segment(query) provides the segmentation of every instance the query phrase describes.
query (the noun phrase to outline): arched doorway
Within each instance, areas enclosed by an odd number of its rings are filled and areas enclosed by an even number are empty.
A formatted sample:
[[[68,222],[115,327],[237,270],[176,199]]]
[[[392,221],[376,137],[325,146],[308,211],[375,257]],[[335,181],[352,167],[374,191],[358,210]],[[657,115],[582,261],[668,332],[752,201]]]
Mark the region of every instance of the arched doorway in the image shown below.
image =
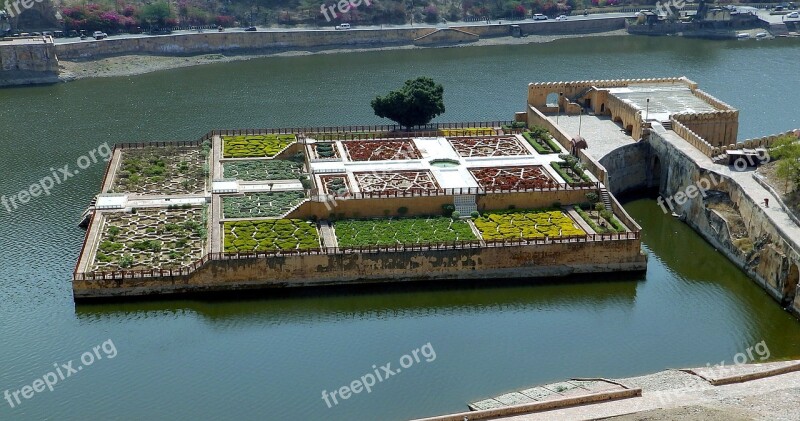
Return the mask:
[[[625,127],[625,133],[630,136],[631,134],[632,136],[633,126],[630,124]]]
[[[657,155],[652,158],[650,166],[650,171],[648,183],[648,188],[660,188],[661,180],[661,168],[660,159]]]
[[[558,100],[559,94],[554,92],[553,93],[549,93],[546,98],[546,106],[549,107],[558,107]]]
[[[603,102],[600,107],[600,112],[601,114],[605,113],[605,105]]]
[[[799,264],[791,263],[786,281],[784,284],[783,293],[784,301],[791,302],[794,298],[797,291],[798,281],[800,278],[800,270],[797,265]]]

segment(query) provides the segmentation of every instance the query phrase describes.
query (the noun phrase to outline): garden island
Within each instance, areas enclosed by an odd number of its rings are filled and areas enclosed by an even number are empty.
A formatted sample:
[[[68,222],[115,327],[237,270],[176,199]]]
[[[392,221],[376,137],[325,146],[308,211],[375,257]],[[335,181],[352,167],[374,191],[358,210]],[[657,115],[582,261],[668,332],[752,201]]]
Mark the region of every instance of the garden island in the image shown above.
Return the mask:
[[[796,294],[800,272],[800,221],[794,214],[798,198],[777,193],[800,181],[800,130],[738,142],[738,111],[699,89],[696,83],[683,77],[672,78],[533,83],[528,86],[526,110],[515,114],[512,121],[417,125],[444,111],[440,86],[425,78],[406,82],[406,88],[438,93],[438,102],[394,108],[391,102],[419,98],[399,91],[372,102],[377,115],[400,122],[402,126],[308,127],[248,130],[215,130],[192,142],[117,144],[104,177],[102,190],[85,214],[87,233],[72,282],[75,299],[283,287],[389,282],[560,277],[575,274],[646,270],[646,257],[641,251],[640,228],[613,196],[655,190],[663,211],[681,218],[789,310],[800,316],[800,295]]]
[[[399,126],[327,127],[213,131],[193,142],[117,144],[104,177],[102,190],[86,214],[87,234],[73,280],[75,298],[83,298],[297,286],[454,279],[544,277],[597,272],[644,271],[647,263],[640,249],[639,228],[598,179],[543,127],[509,121],[429,125],[422,130],[403,131]]]

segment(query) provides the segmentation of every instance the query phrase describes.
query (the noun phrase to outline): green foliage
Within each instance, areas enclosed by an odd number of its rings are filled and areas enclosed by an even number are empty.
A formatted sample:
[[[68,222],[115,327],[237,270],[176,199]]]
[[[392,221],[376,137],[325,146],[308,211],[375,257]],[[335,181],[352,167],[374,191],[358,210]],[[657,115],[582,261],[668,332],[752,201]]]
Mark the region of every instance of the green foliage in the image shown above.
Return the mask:
[[[284,214],[306,199],[303,191],[288,191],[286,192],[272,192],[254,193],[241,196],[224,196],[222,200],[224,218],[279,217]]]
[[[320,247],[319,235],[314,223],[297,219],[279,219],[275,220],[245,221],[225,222],[223,228],[223,251],[228,252],[245,252],[314,249]]]
[[[588,213],[581,207],[575,206],[574,208],[576,211],[589,226],[597,233],[601,234],[605,233],[624,232],[626,231],[625,227],[614,217],[612,213],[604,209],[598,211],[605,221],[608,223],[603,226],[599,226],[595,218]],[[597,203],[601,205],[603,203]]]
[[[129,148],[123,149],[121,156],[121,163],[115,177],[111,192],[120,193],[162,194],[198,193],[202,192],[205,186],[204,159],[197,148],[155,147]],[[181,179],[181,183],[171,181]]]
[[[599,212],[605,210],[605,207],[603,203],[599,202],[598,202],[594,204],[594,210]]]
[[[119,267],[124,268],[129,268],[133,265],[134,261],[133,257],[131,255],[127,254],[125,255],[120,257],[118,261],[118,263]]]
[[[585,232],[581,229],[565,214],[559,210],[533,210],[529,211],[522,211],[488,212],[473,221],[485,240],[509,240],[554,238],[572,236],[586,236]]]
[[[453,211],[451,215],[451,218],[454,219],[458,219],[462,216],[461,215],[459,211]]]
[[[278,180],[295,179],[300,179],[303,177],[302,170],[302,165],[292,160],[255,160],[227,162],[223,163],[223,172],[225,178],[233,178],[244,181]]]
[[[593,204],[597,202],[598,202],[599,198],[598,194],[594,192],[589,192],[585,195],[589,203]]]
[[[455,206],[452,204],[446,204],[442,205],[442,211],[444,216],[450,216],[455,210]]]
[[[476,218],[480,217],[480,213],[477,211],[472,211],[470,215],[473,219]]]
[[[776,176],[784,181],[792,186],[792,190],[800,188],[800,140],[791,135],[784,135],[775,141],[769,151],[770,157],[779,159],[776,165]]]
[[[142,7],[140,14],[141,20],[151,24],[155,24],[160,26],[165,24],[168,18],[172,17],[172,13],[169,4],[164,1],[160,1]]]
[[[103,253],[109,253],[120,250],[125,246],[122,244],[111,241],[104,241],[99,245],[98,250]]]
[[[255,135],[223,136],[223,158],[268,157],[272,157],[276,155],[288,146],[296,141],[295,135],[291,134],[269,134],[265,135]]]
[[[555,142],[549,132],[544,128],[540,126],[532,126],[522,133],[523,136],[530,145],[540,154],[549,154],[562,152],[560,148]]]
[[[437,84],[431,78],[421,77],[405,82],[404,86],[397,90],[389,92],[385,97],[377,97],[370,103],[377,117],[388,118],[407,128],[414,126],[427,124],[434,118],[445,112],[443,97],[444,88],[441,84]]]
[[[349,220],[337,221],[334,225],[336,235],[340,247],[359,247],[381,245],[439,243],[476,240],[475,236],[467,222],[446,217],[377,219],[369,220]]]

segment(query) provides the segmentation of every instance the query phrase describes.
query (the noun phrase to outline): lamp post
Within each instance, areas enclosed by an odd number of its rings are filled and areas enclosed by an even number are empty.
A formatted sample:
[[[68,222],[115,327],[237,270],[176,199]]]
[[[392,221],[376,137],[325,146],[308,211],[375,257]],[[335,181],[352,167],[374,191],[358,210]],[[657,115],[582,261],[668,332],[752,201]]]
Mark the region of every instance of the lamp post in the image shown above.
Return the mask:
[[[645,120],[646,122],[649,118],[649,104],[650,100],[648,97],[646,100],[646,116]]]
[[[581,132],[582,114],[583,109],[583,108],[580,109],[579,120],[579,128],[578,135],[580,138]]]
[[[558,125],[558,122],[560,114],[560,108],[561,100],[563,96],[563,92],[560,92],[557,101],[557,123]]]

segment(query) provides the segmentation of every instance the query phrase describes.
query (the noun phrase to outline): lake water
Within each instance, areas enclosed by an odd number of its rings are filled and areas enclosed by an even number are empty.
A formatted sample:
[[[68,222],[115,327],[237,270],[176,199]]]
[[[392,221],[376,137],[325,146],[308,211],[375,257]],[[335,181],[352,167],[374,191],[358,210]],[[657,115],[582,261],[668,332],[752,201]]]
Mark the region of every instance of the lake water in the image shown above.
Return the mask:
[[[643,241],[650,257],[646,276],[587,276],[555,283],[491,281],[454,286],[319,290],[235,300],[172,300],[75,306],[71,296],[71,274],[85,234],[75,224],[99,186],[105,166],[97,163],[10,214],[0,206],[0,392],[17,390],[74,359],[110,338],[118,355],[99,360],[14,408],[0,399],[0,419],[109,419],[398,420],[464,410],[467,403],[519,388],[572,377],[620,377],[679,367],[731,362],[734,355],[764,340],[773,358],[800,358],[800,324],[682,222],[663,214],[651,199],[637,200],[624,205],[644,228]],[[72,169],[78,157],[106,142],[195,139],[211,129],[382,123],[369,108],[369,100],[419,75],[431,76],[445,86],[446,113],[437,121],[505,120],[525,107],[526,84],[535,81],[686,76],[700,83],[701,88],[741,110],[740,139],[800,128],[796,100],[800,95],[799,49],[796,40],[720,42],[674,38],[615,37],[562,41],[540,45],[396,51],[272,58],[167,71],[140,76],[87,80],[58,85],[0,90],[1,194],[11,195],[68,163]],[[389,362],[396,369],[402,356],[429,343],[436,354],[357,395],[329,409],[320,393],[337,389]]]

